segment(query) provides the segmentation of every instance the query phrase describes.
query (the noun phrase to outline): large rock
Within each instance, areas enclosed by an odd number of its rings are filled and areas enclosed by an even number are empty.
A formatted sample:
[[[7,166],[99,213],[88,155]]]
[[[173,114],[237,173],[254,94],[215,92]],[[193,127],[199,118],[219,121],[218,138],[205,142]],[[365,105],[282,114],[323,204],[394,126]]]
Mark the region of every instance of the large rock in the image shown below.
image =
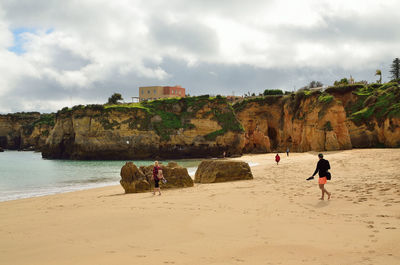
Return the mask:
[[[3,148],[1,146],[0,148],[0,152],[4,152]]]
[[[195,178],[194,182],[199,183],[211,183],[232,181],[241,180],[246,180],[253,179],[253,175],[247,162],[241,161],[217,160],[206,160],[201,162],[195,174]]]
[[[164,178],[168,181],[165,183],[160,182],[161,189],[176,188],[181,188],[190,187],[194,186],[192,178],[189,175],[187,169],[180,166],[175,162],[169,162],[167,166],[161,164],[160,166],[163,171]],[[153,165],[148,166],[141,166],[140,169],[144,174],[149,181],[150,181],[151,187],[154,187],[154,183],[152,175],[153,173]]]
[[[121,173],[120,171],[121,178],[120,183],[124,189],[126,194],[127,193],[132,193],[145,192],[150,190],[150,185],[145,176],[132,162],[126,162],[126,163],[121,169]]]

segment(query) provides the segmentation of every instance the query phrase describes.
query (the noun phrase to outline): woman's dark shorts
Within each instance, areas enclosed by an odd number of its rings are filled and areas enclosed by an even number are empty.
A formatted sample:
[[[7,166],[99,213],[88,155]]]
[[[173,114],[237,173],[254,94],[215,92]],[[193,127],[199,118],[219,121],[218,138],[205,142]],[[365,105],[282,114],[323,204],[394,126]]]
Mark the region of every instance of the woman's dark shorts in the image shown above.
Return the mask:
[[[155,182],[155,188],[159,188],[159,179],[154,180]]]

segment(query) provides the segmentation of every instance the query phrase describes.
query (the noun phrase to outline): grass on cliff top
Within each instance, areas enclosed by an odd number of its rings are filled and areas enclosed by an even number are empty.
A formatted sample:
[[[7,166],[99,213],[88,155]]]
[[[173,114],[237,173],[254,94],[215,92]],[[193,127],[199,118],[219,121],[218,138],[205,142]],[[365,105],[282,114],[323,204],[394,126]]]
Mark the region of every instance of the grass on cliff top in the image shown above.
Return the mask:
[[[249,103],[257,103],[260,105],[271,105],[276,103],[284,96],[282,95],[268,95],[266,96],[259,96],[257,97],[245,98],[239,102],[233,104],[233,108],[235,111],[236,112],[240,112],[244,110],[247,106]]]
[[[358,97],[357,101],[350,106],[346,107],[350,115],[350,119],[354,121],[357,124],[368,123],[374,116],[380,124],[384,119],[389,118],[396,117],[400,117],[400,86],[396,83],[387,83],[383,84],[373,84],[365,86],[353,92]]]

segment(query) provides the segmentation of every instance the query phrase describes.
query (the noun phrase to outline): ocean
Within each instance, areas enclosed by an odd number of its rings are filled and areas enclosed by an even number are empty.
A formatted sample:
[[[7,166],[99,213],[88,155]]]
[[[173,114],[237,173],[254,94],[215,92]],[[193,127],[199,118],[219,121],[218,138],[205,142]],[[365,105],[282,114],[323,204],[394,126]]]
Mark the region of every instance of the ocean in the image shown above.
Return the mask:
[[[119,185],[120,175],[120,170],[126,161],[86,161],[64,160],[49,160],[41,158],[41,153],[25,151],[6,151],[0,153],[0,201],[5,201],[61,193],[113,185]],[[185,160],[174,160],[180,165],[187,168],[190,175],[193,177],[197,168],[201,160],[189,159]],[[155,161],[145,160],[133,161],[137,166],[148,165],[152,165]],[[165,164],[169,161],[159,161]]]

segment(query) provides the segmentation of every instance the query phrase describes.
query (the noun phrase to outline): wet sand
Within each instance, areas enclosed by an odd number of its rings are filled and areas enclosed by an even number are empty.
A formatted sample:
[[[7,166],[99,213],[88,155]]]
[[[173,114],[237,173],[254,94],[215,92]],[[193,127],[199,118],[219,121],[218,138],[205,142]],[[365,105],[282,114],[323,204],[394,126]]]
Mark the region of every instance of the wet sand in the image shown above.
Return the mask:
[[[198,184],[191,188],[163,191],[163,196],[154,196],[149,193],[124,195],[122,187],[116,186],[0,203],[0,264],[207,264],[400,264],[400,149],[360,149],[324,153],[331,165],[332,179],[326,187],[333,194],[330,201],[318,201],[321,194],[316,179],[309,182],[304,180],[314,172],[317,161],[316,153],[300,153],[282,154],[278,167],[274,161],[275,154],[247,155],[239,159],[260,164],[252,168],[254,180],[214,184]]]

